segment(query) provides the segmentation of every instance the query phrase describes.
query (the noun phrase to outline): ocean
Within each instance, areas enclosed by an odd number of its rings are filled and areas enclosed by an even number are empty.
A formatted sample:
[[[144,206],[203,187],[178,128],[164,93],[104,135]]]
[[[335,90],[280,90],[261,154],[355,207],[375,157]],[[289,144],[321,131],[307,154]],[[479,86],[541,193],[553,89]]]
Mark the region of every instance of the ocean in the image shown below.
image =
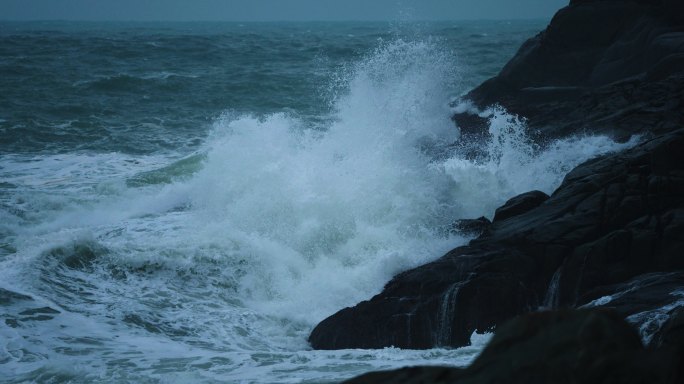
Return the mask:
[[[313,351],[306,341],[316,323],[337,311],[377,294],[393,275],[435,259],[471,238],[452,230],[452,223],[459,218],[492,217],[495,209],[513,195],[535,189],[551,193],[570,169],[586,159],[627,146],[599,136],[574,137],[542,144],[531,141],[523,120],[496,107],[481,113],[490,119],[490,136],[475,143],[463,139],[450,117],[456,110],[473,107],[458,101],[459,96],[499,71],[525,40],[544,28],[546,20],[500,21],[337,23],[158,23],[0,22],[0,382],[82,383],[99,382],[170,383],[333,383],[369,371],[421,364],[465,366],[477,356],[491,335],[473,335],[471,346],[461,348]]]

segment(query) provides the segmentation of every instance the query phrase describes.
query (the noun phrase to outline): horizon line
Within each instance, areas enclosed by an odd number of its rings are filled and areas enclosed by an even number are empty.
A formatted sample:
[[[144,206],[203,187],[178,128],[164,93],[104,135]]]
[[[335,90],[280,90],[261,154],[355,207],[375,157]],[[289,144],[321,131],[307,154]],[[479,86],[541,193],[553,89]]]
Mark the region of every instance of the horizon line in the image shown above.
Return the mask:
[[[155,19],[0,19],[0,22],[102,22],[107,23],[111,22],[116,23],[116,22],[133,23],[140,22],[161,23],[165,22],[180,23],[268,23],[288,22],[315,23],[321,22],[332,23],[365,22],[370,22],[374,23],[381,22],[408,23],[431,22],[475,21],[519,21],[548,20],[544,17],[531,17],[529,18],[469,18],[447,19],[424,19],[408,20],[386,19],[349,19],[331,20],[323,19],[301,20],[294,19],[250,20],[231,20],[209,19],[185,20],[171,19],[167,20]]]

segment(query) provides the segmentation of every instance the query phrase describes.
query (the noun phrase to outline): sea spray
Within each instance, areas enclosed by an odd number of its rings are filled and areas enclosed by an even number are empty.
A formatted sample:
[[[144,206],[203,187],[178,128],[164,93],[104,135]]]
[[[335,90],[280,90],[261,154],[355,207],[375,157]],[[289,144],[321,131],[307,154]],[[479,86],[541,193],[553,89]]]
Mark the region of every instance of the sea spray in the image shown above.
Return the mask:
[[[489,119],[489,136],[480,143],[481,155],[474,159],[465,157],[454,144],[460,135],[449,119],[447,79],[454,73],[445,54],[435,42],[406,42],[401,40],[381,46],[349,72],[347,92],[337,99],[333,121],[326,129],[313,129],[292,115],[277,114],[261,117],[228,115],[217,122],[203,170],[190,183],[191,203],[201,231],[238,246],[247,271],[240,281],[240,296],[246,304],[260,312],[313,324],[335,311],[373,295],[396,273],[426,262],[465,242],[465,238],[445,231],[455,219],[492,216],[495,209],[511,196],[537,188],[550,194],[568,170],[596,154],[627,147],[634,143],[618,144],[605,137],[579,137],[557,141],[542,149],[527,137],[525,122],[498,107],[484,112]]]
[[[244,279],[244,297],[263,310],[302,319],[312,323],[379,290],[391,276],[402,270],[419,264],[463,242],[463,238],[444,236],[442,229],[458,216],[449,192],[451,181],[430,170],[431,157],[418,144],[429,142],[436,146],[452,142],[459,136],[448,118],[448,79],[452,72],[447,57],[435,44],[428,42],[405,42],[400,40],[383,45],[357,64],[347,80],[347,91],[335,104],[334,122],[323,130],[309,128],[296,117],[280,114],[263,117],[242,116],[220,120],[209,149],[205,166],[194,181],[193,205],[204,222],[223,237],[241,238],[241,248],[252,256],[247,260],[255,279]]]
[[[508,199],[521,193],[536,189],[551,194],[561,183],[566,173],[581,163],[598,155],[628,148],[639,142],[640,137],[634,137],[623,143],[618,143],[605,136],[574,136],[557,140],[541,145],[532,140],[528,134],[524,119],[508,113],[499,105],[480,112],[481,116],[489,119],[488,133],[477,143],[464,143],[465,147],[457,146],[450,158],[439,162],[433,162],[430,166],[440,169],[454,183],[453,188],[454,199],[460,203],[460,217],[473,218],[483,215],[493,219],[494,211]],[[467,103],[457,105],[454,109],[473,108]],[[476,157],[472,155],[472,146],[476,147]]]
[[[297,85],[309,82],[310,70],[296,55],[310,54],[311,49],[294,50],[286,44],[293,40],[322,33],[321,42],[333,35],[315,30],[342,26],[307,26],[311,31],[260,25],[256,34],[228,31],[225,37],[191,38],[173,31],[145,37],[159,44],[136,51],[139,40],[117,37],[138,55],[163,55],[139,73],[180,72],[162,67],[200,57],[191,77],[178,82],[185,94],[175,88],[126,86],[95,95],[91,93],[74,100],[96,118],[59,127],[61,155],[40,147],[35,154],[2,155],[0,163],[2,225],[0,287],[17,299],[0,309],[9,323],[0,323],[2,368],[19,381],[70,379],[74,381],[223,381],[268,382],[332,381],[368,370],[420,364],[466,364],[486,342],[476,337],[477,347],[457,350],[310,351],[305,338],[316,322],[339,309],[374,295],[394,274],[433,259],[468,239],[449,232],[454,219],[490,216],[499,205],[517,193],[535,189],[551,192],[575,164],[602,153],[626,147],[601,137],[576,137],[539,147],[527,138],[524,122],[500,109],[489,110],[490,132],[474,157],[459,150],[459,129],[452,124],[448,100],[462,92],[451,43],[471,41],[456,28],[448,28],[458,39],[377,39],[375,26],[366,37],[337,39],[330,51],[348,60],[331,87],[323,87],[333,104],[318,108],[323,101]],[[240,53],[253,45],[233,46],[247,38],[269,47],[259,61],[242,63]],[[202,116],[176,131],[164,124],[187,111]],[[50,319],[36,320],[24,313],[50,307]],[[228,110],[217,118],[205,108],[217,104]],[[172,42],[195,54],[178,58],[175,53]],[[445,305],[445,320],[458,315],[456,306]],[[176,104],[180,94],[193,96],[190,104]],[[16,140],[19,149],[44,141]],[[200,121],[214,121],[208,136]],[[159,150],[141,157],[138,147]],[[147,79],[140,84],[163,83],[168,79]],[[69,81],[80,92],[90,92],[82,84]],[[292,61],[282,64],[283,46]],[[349,53],[357,49],[368,53],[359,58]],[[295,79],[287,84],[263,79]],[[70,70],[67,76],[95,71]],[[135,121],[116,121],[119,114]],[[480,43],[467,52],[479,53]],[[167,42],[166,33],[179,35]],[[274,37],[272,44],[259,33]],[[364,28],[349,27],[359,34]]]

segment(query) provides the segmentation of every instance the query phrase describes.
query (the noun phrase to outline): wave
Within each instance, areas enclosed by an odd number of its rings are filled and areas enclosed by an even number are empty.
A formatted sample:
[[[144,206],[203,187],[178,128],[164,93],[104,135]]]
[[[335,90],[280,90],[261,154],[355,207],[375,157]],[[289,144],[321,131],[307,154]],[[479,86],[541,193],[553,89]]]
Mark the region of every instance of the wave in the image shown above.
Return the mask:
[[[456,219],[493,215],[495,209],[513,195],[535,189],[552,192],[571,168],[589,158],[635,144],[618,144],[605,137],[573,137],[538,146],[528,137],[524,121],[497,107],[481,113],[489,119],[488,135],[476,142],[465,142],[450,118],[453,111],[448,102],[459,88],[459,70],[452,55],[437,39],[418,41],[396,40],[382,43],[362,59],[341,69],[328,88],[331,115],[313,122],[294,113],[246,114],[227,112],[216,121],[202,151],[188,156],[132,156],[113,153],[24,157],[13,155],[0,158],[3,194],[0,209],[18,213],[0,227],[0,235],[8,233],[9,242],[0,244],[0,281],[21,282],[8,290],[31,293],[39,305],[60,311],[40,327],[12,328],[7,338],[21,343],[2,347],[7,351],[36,350],[49,358],[24,369],[46,370],[46,375],[69,374],[73,357],[56,350],[89,351],[78,356],[86,372],[104,361],[121,360],[107,375],[129,375],[131,363],[141,376],[161,374],[165,362],[187,355],[205,367],[210,379],[230,373],[236,377],[286,380],[302,361],[322,368],[301,373],[317,380],[334,365],[355,366],[347,371],[357,371],[361,359],[377,369],[434,359],[446,363],[467,353],[467,362],[477,351],[343,351],[322,355],[307,350],[306,336],[314,324],[336,311],[373,295],[395,274],[434,259],[470,238],[449,230]],[[25,308],[16,308],[18,323]],[[122,83],[142,81],[123,78]]]
[[[179,86],[178,82],[190,81],[199,77],[198,75],[174,73],[172,72],[161,71],[159,72],[137,75],[122,73],[115,75],[105,76],[92,80],[79,81],[73,84],[75,86],[84,86],[91,90],[110,92],[121,92],[150,87],[161,87],[175,89]]]
[[[339,309],[374,295],[396,273],[426,262],[467,241],[466,237],[446,231],[456,219],[493,215],[494,209],[516,194],[537,188],[549,193],[560,184],[565,173],[579,163],[598,154],[634,144],[617,144],[605,137],[578,137],[555,142],[542,150],[527,138],[525,123],[499,109],[490,110],[489,140],[479,144],[485,154],[477,159],[468,158],[458,149],[459,131],[451,124],[448,101],[456,73],[451,56],[434,41],[410,42],[399,40],[384,44],[343,74],[344,91],[334,100],[334,121],[324,130],[308,128],[305,122],[283,113],[260,117],[227,115],[217,122],[204,167],[188,185],[189,201],[202,228],[216,241],[237,244],[249,270],[241,281],[240,294],[246,303],[265,313],[313,323]]]
[[[127,179],[126,184],[130,187],[139,187],[158,184],[168,184],[189,178],[201,169],[206,156],[200,153],[191,155],[183,158],[169,165],[154,169],[141,172]]]
[[[210,260],[228,269],[217,277],[235,280],[240,303],[260,313],[293,320],[311,325],[344,306],[351,305],[379,291],[394,274],[426,262],[467,241],[469,237],[449,231],[455,219],[491,216],[496,208],[513,195],[533,189],[551,192],[573,166],[595,155],[633,144],[617,144],[604,137],[580,137],[557,141],[542,149],[527,138],[524,122],[498,108],[483,112],[490,120],[488,139],[476,144],[481,155],[473,157],[459,144],[459,131],[451,121],[449,104],[458,74],[452,54],[442,48],[438,40],[419,41],[397,40],[383,43],[363,59],[343,69],[330,86],[333,113],[325,126],[314,125],[293,115],[281,113],[260,116],[228,114],[217,120],[203,152],[161,167],[148,160],[140,168],[114,155],[66,162],[56,157],[23,167],[51,168],[56,174],[41,180],[18,174],[6,181],[16,184],[38,182],[41,189],[74,191],[75,198],[40,197],[50,208],[36,216],[43,221],[22,231],[28,235],[62,240],[65,234],[92,232],[121,264],[151,260],[183,268]],[[92,164],[97,170],[90,170],[82,164]],[[112,172],[121,176],[111,181]]]

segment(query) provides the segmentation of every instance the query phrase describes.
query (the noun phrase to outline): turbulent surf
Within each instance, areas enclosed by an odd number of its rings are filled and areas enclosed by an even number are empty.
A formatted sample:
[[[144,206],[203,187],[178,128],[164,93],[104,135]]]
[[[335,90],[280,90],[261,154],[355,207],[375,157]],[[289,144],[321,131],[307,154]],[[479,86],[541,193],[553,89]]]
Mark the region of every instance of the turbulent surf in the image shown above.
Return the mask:
[[[524,121],[497,107],[479,113],[489,121],[489,133],[476,143],[465,142],[449,116],[460,107],[457,96],[497,72],[525,38],[543,27],[543,22],[465,22],[410,25],[359,23],[316,24],[144,24],[0,23],[0,149],[0,369],[7,381],[90,382],[94,380],[149,382],[334,382],[371,370],[419,364],[465,365],[479,352],[489,336],[473,334],[472,346],[459,349],[312,351],[305,340],[314,325],[333,312],[376,294],[393,275],[432,260],[470,239],[452,228],[454,220],[491,215],[510,196],[536,188],[550,194],[572,167],[596,155],[627,147],[600,136],[575,137],[541,145],[530,140]]]

